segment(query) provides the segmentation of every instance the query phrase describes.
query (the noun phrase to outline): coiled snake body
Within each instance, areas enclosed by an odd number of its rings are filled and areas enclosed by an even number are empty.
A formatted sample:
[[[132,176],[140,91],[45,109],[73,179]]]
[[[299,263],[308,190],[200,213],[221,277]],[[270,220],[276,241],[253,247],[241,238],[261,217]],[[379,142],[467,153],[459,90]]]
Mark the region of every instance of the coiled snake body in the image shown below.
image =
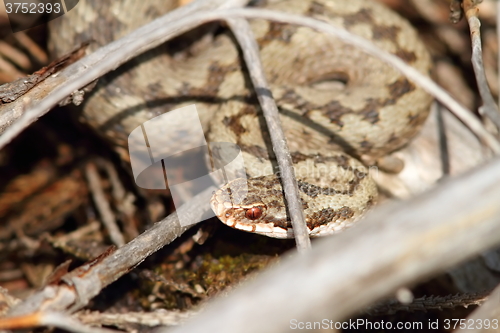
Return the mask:
[[[306,28],[255,20],[252,27],[260,46],[261,58],[277,104],[294,163],[307,223],[312,236],[324,235],[341,230],[357,219],[377,200],[377,189],[366,166],[407,143],[417,132],[427,116],[431,98],[389,66],[342,42]],[[84,116],[91,125],[119,146],[124,147],[128,134],[139,125],[155,116],[183,105],[195,103],[209,129],[207,136],[209,140],[236,143],[241,149],[245,163],[249,193],[244,195],[237,190],[240,180],[218,191],[212,199],[212,207],[221,220],[232,227],[279,238],[293,237],[272,152],[260,112],[238,54],[238,49],[228,32],[216,33],[216,37],[194,33],[185,38],[157,48],[131,61],[103,78],[84,105]],[[268,8],[311,16],[349,30],[373,41],[377,46],[399,56],[424,74],[430,71],[430,58],[416,33],[404,19],[372,0],[285,0],[269,1]],[[56,55],[66,52],[82,41],[95,40],[100,46],[122,36],[155,17],[171,9],[163,0],[105,2],[86,0],[62,18],[53,21],[51,44]]]

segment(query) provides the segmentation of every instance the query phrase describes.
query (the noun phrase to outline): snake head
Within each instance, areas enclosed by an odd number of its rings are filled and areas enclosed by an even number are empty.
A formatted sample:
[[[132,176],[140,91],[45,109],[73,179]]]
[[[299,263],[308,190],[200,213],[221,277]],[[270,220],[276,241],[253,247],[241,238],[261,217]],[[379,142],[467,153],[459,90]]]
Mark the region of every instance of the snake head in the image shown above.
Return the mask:
[[[234,180],[223,186],[212,195],[211,206],[217,217],[225,224],[236,229],[259,234],[275,238],[293,238],[293,231],[286,207],[282,186],[279,178],[273,175],[245,179],[241,178]],[[376,185],[370,178],[364,177],[357,182],[345,181],[341,183],[362,185],[349,190],[342,190],[335,186],[323,188],[310,183],[305,179],[298,179],[299,190],[310,237],[315,237],[333,234],[341,231],[348,227],[358,220],[373,202],[376,191]],[[352,173],[347,177],[356,177]]]
[[[277,238],[289,238],[293,233],[286,212],[281,185],[276,176],[265,176],[251,179],[245,179],[241,178],[230,182],[222,187],[214,193],[211,199],[211,207],[218,218],[225,224],[233,228]]]

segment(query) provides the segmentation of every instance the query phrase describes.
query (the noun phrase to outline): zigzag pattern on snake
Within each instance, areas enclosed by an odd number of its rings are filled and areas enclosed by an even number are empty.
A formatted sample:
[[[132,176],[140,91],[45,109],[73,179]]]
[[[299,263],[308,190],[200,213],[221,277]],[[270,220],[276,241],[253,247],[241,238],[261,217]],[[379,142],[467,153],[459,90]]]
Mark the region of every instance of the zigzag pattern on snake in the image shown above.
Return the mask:
[[[281,118],[293,159],[306,219],[311,236],[320,236],[340,231],[360,218],[376,200],[378,191],[365,165],[372,165],[379,158],[405,145],[418,131],[427,116],[431,100],[428,95],[386,64],[338,40],[305,28],[254,19],[252,28],[259,43],[262,61],[281,114]],[[235,228],[279,238],[293,237],[265,126],[239,55],[238,49],[230,34],[213,25],[209,25],[173,42],[155,49],[131,61],[100,80],[98,87],[84,103],[84,118],[95,128],[119,147],[124,147],[128,134],[140,124],[164,112],[195,102],[202,116],[209,140],[236,143],[241,149],[245,162],[249,193],[245,195],[238,191],[238,181],[218,191],[212,199],[212,207],[221,221]],[[266,2],[268,8],[310,16],[344,28],[373,41],[377,46],[398,56],[423,73],[429,73],[431,66],[430,57],[412,27],[402,18],[374,1],[364,0],[283,0]],[[122,36],[162,13],[172,9],[175,4],[152,0],[142,1],[129,0],[102,4],[96,0],[86,0],[60,19],[53,21],[51,44],[56,54],[63,54],[82,41],[96,40],[96,47]]]

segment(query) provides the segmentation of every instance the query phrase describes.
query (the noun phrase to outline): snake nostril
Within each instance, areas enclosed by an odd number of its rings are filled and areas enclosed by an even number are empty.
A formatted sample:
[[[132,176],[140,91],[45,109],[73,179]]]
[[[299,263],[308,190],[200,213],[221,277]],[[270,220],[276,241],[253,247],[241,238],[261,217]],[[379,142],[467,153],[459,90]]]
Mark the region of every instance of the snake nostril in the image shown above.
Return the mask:
[[[250,219],[251,220],[255,220],[261,217],[262,215],[262,209],[259,207],[253,207],[249,209],[248,209],[245,214],[246,218]]]

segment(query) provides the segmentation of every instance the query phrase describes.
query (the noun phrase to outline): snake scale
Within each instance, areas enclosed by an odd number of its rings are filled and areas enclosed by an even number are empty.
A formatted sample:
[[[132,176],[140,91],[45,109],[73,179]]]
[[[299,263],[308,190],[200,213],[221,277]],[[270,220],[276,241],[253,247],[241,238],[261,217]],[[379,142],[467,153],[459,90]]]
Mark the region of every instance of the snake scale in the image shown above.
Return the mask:
[[[367,165],[373,165],[377,159],[405,145],[418,131],[428,114],[431,97],[386,64],[332,37],[301,27],[252,19],[251,25],[259,45],[262,62],[280,111],[280,116],[291,152],[310,236],[321,236],[341,230],[360,218],[377,199],[377,188],[368,171]],[[218,218],[231,227],[278,238],[293,238],[274,158],[262,117],[237,47],[230,33],[212,23],[140,56],[99,80],[98,86],[86,99],[83,110],[85,120],[124,152],[128,134],[143,122],[169,110],[195,102],[210,141],[235,142],[241,149],[249,182],[240,179],[216,192],[210,202]],[[344,28],[374,42],[377,46],[398,56],[424,74],[431,71],[430,57],[413,28],[402,18],[373,0],[269,0],[264,3],[267,8],[310,16]],[[115,1],[85,0],[69,13],[53,21],[51,26],[50,45],[55,55],[64,54],[82,42],[92,40],[94,48],[106,44],[176,7],[175,1],[146,0],[129,0]],[[247,184],[249,193],[239,191],[238,186]]]

